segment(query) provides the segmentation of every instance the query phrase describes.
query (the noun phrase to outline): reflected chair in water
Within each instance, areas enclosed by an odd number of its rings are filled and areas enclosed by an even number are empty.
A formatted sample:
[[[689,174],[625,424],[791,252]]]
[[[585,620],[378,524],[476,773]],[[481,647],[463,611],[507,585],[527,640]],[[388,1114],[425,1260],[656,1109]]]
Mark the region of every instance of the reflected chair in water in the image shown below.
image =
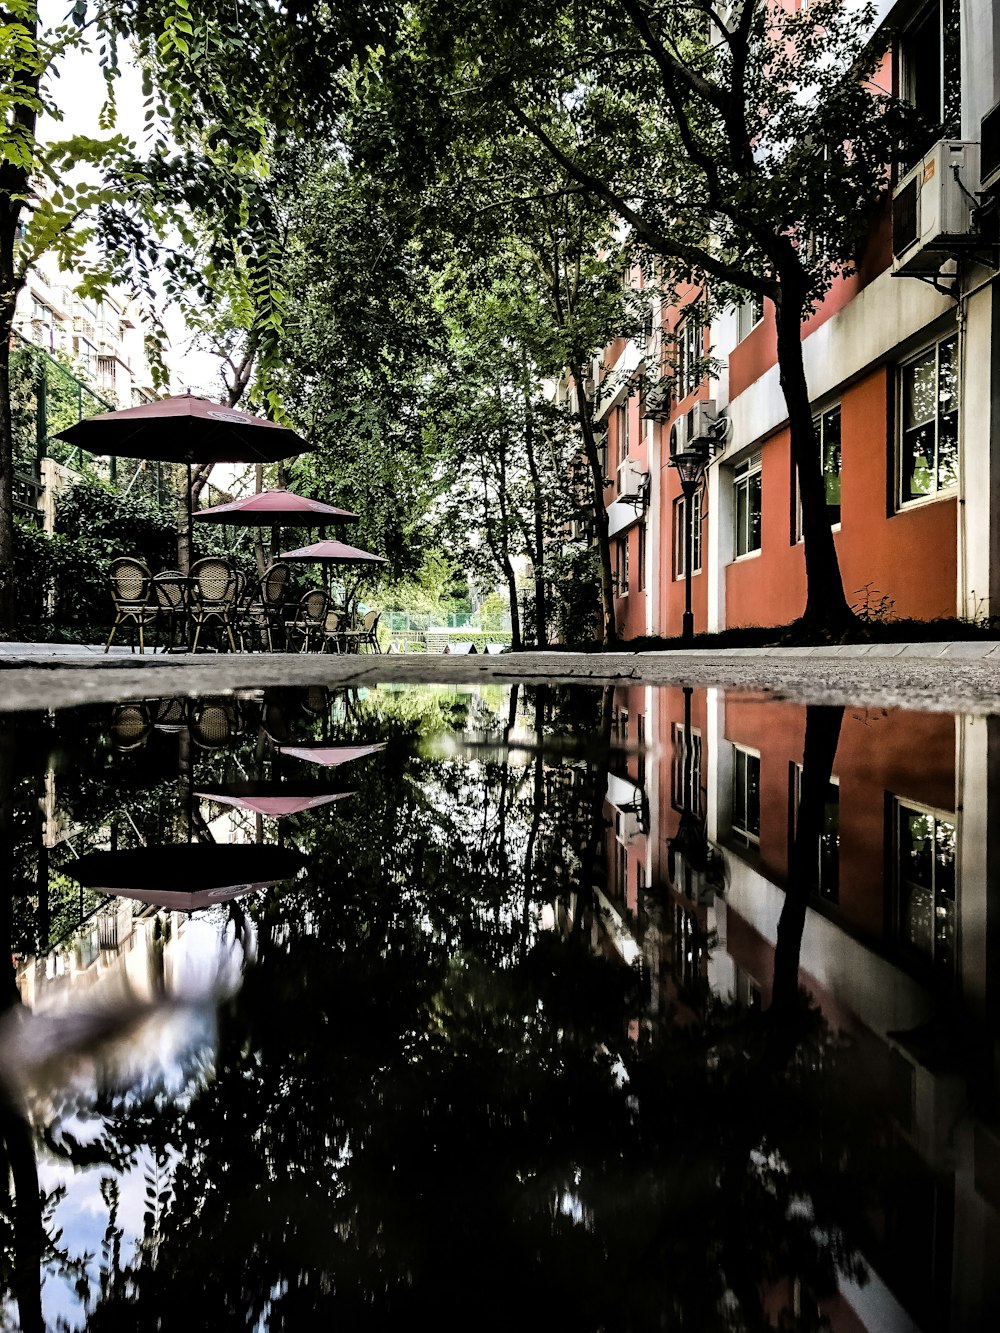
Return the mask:
[[[228,748],[238,733],[240,721],[238,709],[234,701],[210,701],[201,701],[196,705],[190,731],[192,741],[203,750],[220,750]]]
[[[149,711],[145,703],[135,702],[118,705],[113,712],[109,730],[110,739],[115,749],[121,752],[125,752],[137,749],[145,744],[152,730],[152,724]]]
[[[197,651],[202,629],[215,620],[225,629],[231,651],[236,652],[237,648],[233,630],[237,587],[237,581],[234,571],[227,561],[216,557],[206,557],[196,562],[191,568],[189,590],[191,622],[194,628],[192,651]]]
[[[149,569],[142,561],[134,557],[117,557],[111,563],[108,574],[115,613],[115,619],[105,644],[105,654],[109,650],[116,633],[121,625],[131,622],[137,631],[140,653],[144,655],[144,631],[146,627],[152,625],[156,617],[156,607],[150,604],[152,579]]]

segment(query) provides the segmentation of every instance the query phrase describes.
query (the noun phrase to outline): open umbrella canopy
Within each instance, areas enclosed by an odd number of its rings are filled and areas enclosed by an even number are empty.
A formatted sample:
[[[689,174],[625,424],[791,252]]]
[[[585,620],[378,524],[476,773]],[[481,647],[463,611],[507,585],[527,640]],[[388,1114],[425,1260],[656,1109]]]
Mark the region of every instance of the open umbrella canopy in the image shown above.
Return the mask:
[[[194,795],[213,802],[247,810],[266,817],[279,818],[329,804],[354,794],[350,791],[332,790],[320,783],[308,780],[290,781],[246,780],[204,787]]]
[[[309,444],[291,428],[192,394],[172,396],[138,406],[85,418],[55,436],[94,453],[166,462],[193,463],[272,463],[312,449]]]
[[[280,558],[283,559],[361,565],[365,564],[386,563],[385,558],[351,546],[343,542],[334,540],[324,540],[308,546],[281,553]]]
[[[385,748],[385,743],[374,743],[365,745],[329,744],[295,746],[291,745],[280,745],[276,747],[278,753],[291,756],[327,767],[334,767],[379,752]]]
[[[226,503],[197,511],[192,515],[196,521],[248,527],[286,526],[323,527],[326,523],[356,521],[359,515],[312,499],[306,498],[284,489],[270,489]]]
[[[83,855],[68,868],[70,874],[86,888],[174,910],[187,911],[214,905],[294,877],[305,864],[305,858],[294,850],[273,845],[196,843],[160,845]]]

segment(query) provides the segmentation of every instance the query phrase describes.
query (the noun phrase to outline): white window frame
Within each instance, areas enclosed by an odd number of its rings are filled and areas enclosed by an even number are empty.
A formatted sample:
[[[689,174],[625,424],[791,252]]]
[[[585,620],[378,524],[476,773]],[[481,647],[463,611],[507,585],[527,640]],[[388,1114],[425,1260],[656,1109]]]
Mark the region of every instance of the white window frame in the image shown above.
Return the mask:
[[[826,458],[825,444],[826,440],[826,419],[835,413],[839,416],[840,450],[840,470],[837,474],[842,483],[843,469],[843,421],[842,402],[837,402],[823,409],[813,417],[813,426],[815,431],[825,480],[826,474],[825,462]],[[800,544],[803,540],[801,496],[797,469],[792,458],[793,483],[795,498],[795,542]],[[839,531],[841,527],[841,519],[839,518],[831,524],[832,531]],[[836,507],[842,512],[842,494],[841,503]]]
[[[689,505],[687,497],[683,495],[674,500],[673,511],[673,534],[674,546],[673,557],[674,581],[680,581],[686,578],[685,552],[685,525],[688,520]],[[692,527],[692,577],[701,573],[703,556],[702,525],[702,493],[699,489],[692,498],[690,508]]]
[[[762,455],[759,451],[733,469],[733,542],[734,560],[753,558],[759,555],[762,549],[762,503],[763,497],[762,474]],[[750,484],[754,476],[760,477],[760,501],[761,507],[760,544],[755,547],[749,547],[744,551],[740,551],[738,538],[739,524],[740,491],[745,489],[749,497]],[[747,528],[748,533],[750,526],[748,521]]]
[[[695,301],[688,309],[676,332],[677,360],[676,374],[677,386],[676,398],[679,403],[697,389],[703,377],[697,374],[697,368],[704,358],[704,325],[700,301]]]
[[[732,836],[738,842],[747,847],[758,847],[760,842],[760,830],[759,826],[761,805],[760,796],[760,752],[749,747],[732,743],[733,755],[732,780],[732,800],[730,824]],[[747,759],[756,759],[758,767],[758,828],[755,832],[737,823],[736,817],[737,811],[736,794],[737,790],[740,755]],[[744,780],[744,809],[746,806],[745,789],[746,785]]]
[[[954,880],[954,896],[950,899],[952,926],[951,957],[947,964],[949,974],[954,975],[957,967],[960,887],[958,869],[958,849],[960,832],[958,812],[938,809],[904,797],[893,796],[892,821],[893,926],[895,938],[906,952],[920,959],[936,970],[941,971],[941,960],[938,949],[937,923],[941,915],[937,887],[937,858],[931,860],[931,942],[930,953],[904,936],[902,925],[902,899],[901,832],[903,811],[932,820],[935,832],[938,824],[947,824],[953,831],[955,849],[952,872]]]
[[[703,813],[702,786],[703,742],[700,729],[692,727],[690,731],[691,751],[690,773],[686,781],[687,756],[686,751],[686,735],[683,723],[672,722],[671,804],[673,809],[683,811],[685,807],[701,818]]]
[[[751,294],[736,306],[737,322],[737,345],[743,341],[762,323],[764,315],[764,306],[763,297]]]
[[[896,507],[898,511],[952,497],[959,488],[960,478],[957,474],[953,482],[945,486],[937,486],[940,449],[941,418],[944,414],[941,410],[941,349],[949,344],[954,344],[956,363],[956,402],[955,406],[956,472],[961,463],[956,449],[961,429],[961,385],[957,362],[958,354],[958,332],[953,332],[926,345],[917,352],[898,363],[896,371],[896,412],[897,424],[895,434],[895,485]],[[905,416],[905,378],[909,368],[924,360],[932,352],[935,359],[935,394],[937,409],[934,420],[934,448],[933,471],[934,487],[924,495],[904,496],[904,469],[903,462],[906,429]]]
[[[615,571],[617,584],[616,595],[620,597],[627,597],[629,593],[629,571],[628,536],[627,532],[616,540],[616,562]]]

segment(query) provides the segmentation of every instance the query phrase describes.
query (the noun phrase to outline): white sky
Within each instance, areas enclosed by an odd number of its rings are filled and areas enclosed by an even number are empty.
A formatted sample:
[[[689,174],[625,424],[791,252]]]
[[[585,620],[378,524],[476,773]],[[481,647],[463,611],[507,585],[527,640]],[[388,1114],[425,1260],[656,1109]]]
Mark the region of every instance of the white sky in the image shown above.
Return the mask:
[[[116,81],[117,124],[113,132],[100,129],[99,115],[106,98],[106,88],[96,48],[92,46],[86,50],[72,50],[60,59],[58,65],[59,77],[50,79],[47,86],[48,99],[63,109],[62,122],[43,116],[38,124],[38,138],[49,142],[74,134],[83,134],[100,138],[115,133],[125,134],[141,148],[145,132],[140,73],[127,48],[121,47],[118,53],[121,71]],[[178,311],[164,304],[160,312],[170,340],[169,363],[173,390],[178,391],[188,387],[214,397],[219,395],[218,360],[211,355],[190,348],[186,326]],[[39,8],[43,23],[49,27],[62,23],[71,8],[70,0],[41,0]]]

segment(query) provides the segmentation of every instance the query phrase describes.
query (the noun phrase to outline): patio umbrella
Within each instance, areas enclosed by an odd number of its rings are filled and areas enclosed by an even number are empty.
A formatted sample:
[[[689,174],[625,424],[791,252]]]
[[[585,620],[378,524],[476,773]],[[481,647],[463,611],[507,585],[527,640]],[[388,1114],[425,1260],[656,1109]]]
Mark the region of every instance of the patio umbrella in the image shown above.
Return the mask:
[[[349,545],[338,540],[323,540],[311,545],[279,554],[282,560],[298,560],[322,563],[325,567],[335,564],[354,566],[373,566],[380,563],[386,563],[385,558]],[[329,578],[324,567],[324,578]]]
[[[305,547],[281,553],[280,559],[321,562],[330,564],[363,565],[386,563],[385,558],[349,545],[339,540],[324,540]]]
[[[312,781],[291,781],[245,780],[205,787],[195,793],[198,797],[217,803],[247,810],[266,817],[279,818],[332,803],[354,794],[350,791],[334,790]]]
[[[188,542],[191,549],[191,464],[196,463],[271,463],[310,450],[311,446],[291,428],[186,392],[134,407],[85,418],[55,435],[92,453],[187,464],[188,472]]]
[[[280,745],[276,747],[278,753],[291,756],[327,767],[334,767],[379,752],[385,748],[385,743],[375,743],[364,745],[335,744],[305,745],[298,746],[290,745]]]
[[[277,549],[278,537],[279,526],[324,527],[329,523],[356,522],[359,515],[300,495],[286,489],[271,489],[208,508],[195,511],[193,521],[243,527],[271,528],[271,557]]]
[[[323,527],[328,523],[357,521],[358,515],[307,497],[303,497],[284,489],[270,489],[223,504],[195,511],[193,517],[195,521],[247,527],[286,526]]]
[[[275,845],[195,843],[162,845],[86,854],[68,867],[69,873],[86,888],[173,910],[189,911],[211,906],[294,877],[306,862],[301,853]]]

